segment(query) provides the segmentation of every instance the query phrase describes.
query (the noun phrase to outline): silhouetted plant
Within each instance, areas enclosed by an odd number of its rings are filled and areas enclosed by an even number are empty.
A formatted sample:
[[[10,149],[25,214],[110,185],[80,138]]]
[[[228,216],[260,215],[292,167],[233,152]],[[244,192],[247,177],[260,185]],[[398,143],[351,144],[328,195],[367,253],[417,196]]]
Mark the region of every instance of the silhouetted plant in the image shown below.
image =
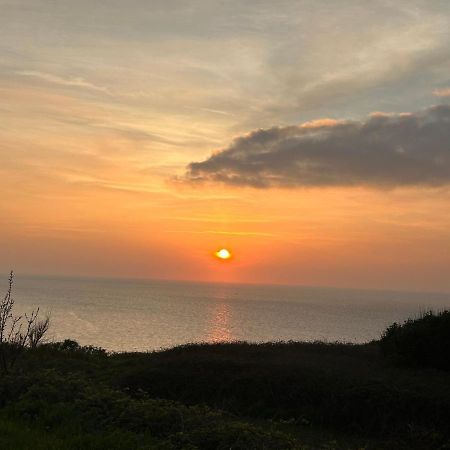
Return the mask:
[[[48,330],[51,318],[47,315],[43,320],[39,320],[39,308],[32,310],[30,315],[26,314],[22,315],[15,315],[13,311],[15,302],[12,294],[14,278],[14,274],[11,270],[8,282],[8,289],[3,299],[0,304],[0,373],[6,373],[12,369],[17,359],[26,347],[36,348],[43,338]]]
[[[107,357],[108,355],[107,351],[101,347],[89,345],[85,346],[81,346],[77,341],[70,339],[66,339],[63,341],[46,343],[41,346],[41,350],[47,351],[49,350],[53,352],[61,352],[71,356],[72,357],[80,358],[101,357]]]
[[[31,329],[28,336],[30,348],[36,348],[43,338],[49,328],[50,322],[50,317],[48,314],[44,319],[36,321],[34,325]],[[37,311],[39,311],[39,307]]]
[[[423,313],[419,318],[406,320],[403,324],[395,323],[388,327],[383,334],[380,341],[381,348],[384,355],[401,363],[412,366],[423,367],[431,367],[446,370],[450,370],[450,310],[445,310],[438,313],[430,311]]]
[[[64,341],[59,343],[55,343],[55,344],[60,350],[67,351],[76,351],[80,349],[81,347],[77,341],[70,339],[65,339]]]

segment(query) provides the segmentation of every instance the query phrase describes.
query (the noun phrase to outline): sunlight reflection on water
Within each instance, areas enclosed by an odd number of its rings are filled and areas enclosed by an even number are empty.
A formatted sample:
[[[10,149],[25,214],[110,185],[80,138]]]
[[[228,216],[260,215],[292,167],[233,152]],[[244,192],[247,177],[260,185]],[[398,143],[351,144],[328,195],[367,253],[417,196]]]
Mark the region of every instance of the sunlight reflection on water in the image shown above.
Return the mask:
[[[230,328],[231,321],[231,317],[230,305],[218,299],[218,303],[213,307],[213,313],[212,318],[210,321],[210,328],[207,335],[206,341],[213,342],[229,341],[233,339],[233,337]]]

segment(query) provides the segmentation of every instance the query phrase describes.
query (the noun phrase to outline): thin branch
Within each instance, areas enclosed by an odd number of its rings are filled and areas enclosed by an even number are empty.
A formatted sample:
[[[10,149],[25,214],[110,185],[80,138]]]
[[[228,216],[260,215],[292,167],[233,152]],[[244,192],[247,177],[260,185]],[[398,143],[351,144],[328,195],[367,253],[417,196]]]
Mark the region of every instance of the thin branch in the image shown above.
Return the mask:
[[[8,286],[7,291],[4,297],[0,302],[0,373],[5,373],[14,366],[17,359],[26,348],[34,349],[41,342],[49,328],[50,320],[49,313],[44,319],[38,320],[40,309],[32,310],[30,314],[15,316],[13,313],[14,301],[12,294],[14,279],[14,273],[11,271],[8,281]]]

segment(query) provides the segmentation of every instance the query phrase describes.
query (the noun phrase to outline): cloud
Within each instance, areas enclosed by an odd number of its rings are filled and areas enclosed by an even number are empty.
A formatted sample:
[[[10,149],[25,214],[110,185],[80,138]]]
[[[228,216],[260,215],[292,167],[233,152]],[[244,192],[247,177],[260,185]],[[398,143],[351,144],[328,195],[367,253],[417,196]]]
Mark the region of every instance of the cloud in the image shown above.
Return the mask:
[[[433,91],[433,95],[440,97],[450,97],[450,88],[444,88],[442,89],[436,89]]]
[[[15,73],[21,76],[32,77],[40,79],[47,82],[65,86],[75,87],[82,88],[108,93],[108,89],[102,86],[98,86],[87,81],[79,77],[67,79],[52,74],[35,71],[19,71]]]
[[[277,187],[364,186],[388,187],[425,185],[430,186],[440,186],[450,184],[450,105],[438,105],[413,113],[392,114],[376,113],[361,121],[338,121],[327,119],[305,123],[299,126],[277,127],[257,130],[235,139],[230,146],[214,154],[204,161],[189,163],[184,179],[192,183],[209,182],[262,188]]]

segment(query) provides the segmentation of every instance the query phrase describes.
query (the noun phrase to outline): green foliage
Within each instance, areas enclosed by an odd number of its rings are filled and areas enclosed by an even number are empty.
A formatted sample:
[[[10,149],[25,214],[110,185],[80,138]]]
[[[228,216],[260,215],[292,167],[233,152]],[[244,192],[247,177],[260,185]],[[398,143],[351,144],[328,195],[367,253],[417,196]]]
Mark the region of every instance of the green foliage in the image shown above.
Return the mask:
[[[450,310],[445,310],[436,314],[431,311],[423,313],[418,319],[410,319],[401,324],[394,323],[384,332],[380,341],[380,345],[383,352],[386,356],[397,362],[416,367],[430,367],[450,371]]]
[[[122,388],[129,388],[132,392],[144,391],[155,397],[172,398],[187,404],[205,403],[215,408],[225,409],[237,415],[267,420],[288,421],[300,427],[305,424],[369,436],[401,436],[406,440],[424,439],[429,442],[429,435],[433,434],[439,442],[447,440],[448,425],[447,420],[450,415],[450,386],[446,374],[408,371],[386,367],[379,354],[378,344],[356,345],[292,343],[250,344],[190,345],[164,352],[145,355],[116,355],[111,357],[112,363],[108,373],[109,380]]]
[[[70,374],[62,375],[52,370],[44,370],[31,375],[5,376],[0,383],[3,413],[12,418],[49,433],[64,443],[64,448],[106,448],[122,449],[145,448],[178,449],[186,448],[199,449],[236,449],[263,448],[270,450],[295,448],[293,440],[277,431],[265,430],[222,413],[203,406],[189,407],[175,401],[151,399],[146,396],[135,398],[84,377],[80,374]]]

